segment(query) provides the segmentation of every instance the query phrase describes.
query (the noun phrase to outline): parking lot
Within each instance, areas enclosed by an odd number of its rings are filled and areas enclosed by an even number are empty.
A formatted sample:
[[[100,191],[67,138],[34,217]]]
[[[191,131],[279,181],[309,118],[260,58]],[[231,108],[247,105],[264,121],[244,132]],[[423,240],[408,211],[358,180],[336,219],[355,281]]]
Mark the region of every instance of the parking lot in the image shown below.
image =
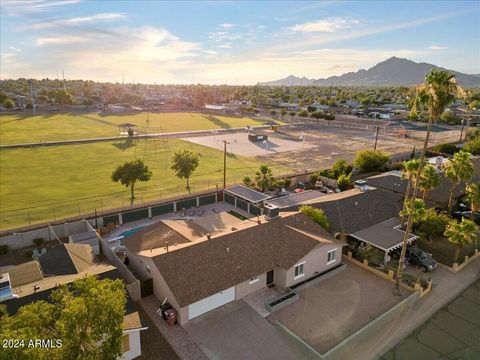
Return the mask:
[[[284,308],[271,314],[267,319],[272,323],[278,321],[321,353],[325,353],[337,344],[382,314],[407,297],[411,293],[404,290],[401,296],[392,295],[393,284],[347,261],[346,270],[318,284],[312,286],[300,292],[300,299]]]

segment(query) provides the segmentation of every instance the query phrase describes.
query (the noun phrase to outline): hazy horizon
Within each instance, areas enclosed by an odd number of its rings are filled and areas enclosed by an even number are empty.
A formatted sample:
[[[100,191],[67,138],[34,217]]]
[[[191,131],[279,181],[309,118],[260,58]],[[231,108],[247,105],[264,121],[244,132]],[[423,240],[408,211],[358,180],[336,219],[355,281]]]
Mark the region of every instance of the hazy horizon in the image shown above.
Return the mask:
[[[1,8],[1,79],[25,77],[41,79],[62,77],[62,68],[67,79],[80,79],[114,83],[173,84],[248,85],[285,78],[289,75],[317,79],[369,68],[393,56],[426,63],[469,74],[480,74],[480,45],[479,2],[459,1],[427,2],[362,2],[336,1],[312,2],[160,2],[152,1],[124,2],[120,1],[98,2],[75,0],[52,1],[36,0],[22,2],[2,0]]]

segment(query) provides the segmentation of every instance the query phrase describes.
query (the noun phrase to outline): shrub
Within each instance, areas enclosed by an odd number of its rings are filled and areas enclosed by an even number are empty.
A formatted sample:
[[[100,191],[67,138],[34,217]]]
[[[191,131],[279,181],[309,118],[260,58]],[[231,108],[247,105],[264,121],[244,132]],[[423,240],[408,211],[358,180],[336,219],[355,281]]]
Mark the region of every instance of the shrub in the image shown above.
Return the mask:
[[[362,260],[364,259],[368,260],[369,264],[374,265],[378,265],[382,264],[383,260],[383,255],[382,251],[373,247],[374,246],[367,245],[359,250],[357,254]]]
[[[473,140],[471,139],[476,139],[480,138],[480,128],[479,128],[472,130],[473,129],[468,129],[467,131],[468,139]]]
[[[368,150],[361,150],[356,153],[354,164],[360,171],[365,172],[369,172],[378,171],[383,169],[389,158],[386,154],[380,151]]]
[[[323,228],[326,230],[330,229],[329,228],[329,223],[327,218],[325,214],[322,209],[318,209],[311,206],[306,205],[302,205],[299,210],[303,213],[308,216]]]
[[[347,190],[351,180],[351,174],[352,176],[351,172],[349,175],[343,174],[342,174],[338,177],[337,182],[338,188],[342,191]]]
[[[449,217],[443,214],[437,214],[434,209],[428,209],[423,217],[416,227],[416,231],[419,236],[430,241],[435,237],[441,237],[445,231],[446,227],[449,222]]]
[[[464,149],[465,150],[470,153],[474,155],[480,155],[480,137],[479,137],[469,141],[465,146]]]
[[[300,117],[308,117],[309,113],[307,112],[309,111],[303,110],[299,112],[298,115]]]
[[[461,124],[462,119],[451,111],[446,111],[442,113],[440,117],[440,120],[445,123],[455,125]]]
[[[342,174],[347,174],[350,172],[347,172],[348,168],[348,164],[347,164],[346,160],[342,159],[337,159],[332,166],[332,171],[335,177],[336,178],[337,178]],[[351,168],[350,171],[351,173]]]
[[[8,246],[6,245],[0,245],[0,255],[3,255],[8,253]]]
[[[445,154],[453,155],[455,153],[459,151],[459,149],[453,144],[445,143],[441,143],[434,146],[434,151]]]
[[[44,243],[44,239],[40,237],[41,238],[37,238],[33,239],[33,244],[34,242],[35,246],[39,247],[40,246]]]

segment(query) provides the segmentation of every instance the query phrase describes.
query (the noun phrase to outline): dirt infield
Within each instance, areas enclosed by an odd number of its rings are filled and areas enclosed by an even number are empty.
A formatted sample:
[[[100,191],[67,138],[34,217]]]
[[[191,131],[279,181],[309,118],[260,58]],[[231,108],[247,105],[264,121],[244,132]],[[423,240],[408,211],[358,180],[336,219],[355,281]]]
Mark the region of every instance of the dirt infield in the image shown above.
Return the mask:
[[[314,170],[330,167],[337,158],[342,158],[352,163],[357,151],[365,149],[373,149],[375,141],[375,130],[373,126],[354,124],[350,127],[342,127],[336,122],[329,125],[300,124],[280,127],[278,132],[270,131],[264,132],[268,137],[268,144],[261,142],[250,142],[246,132],[227,134],[185,138],[184,140],[210,147],[223,150],[223,140],[228,140],[227,151],[233,154],[254,157],[267,163],[285,166],[294,171]],[[421,135],[417,138],[406,137],[396,131],[391,127],[382,126],[379,131],[377,149],[384,151],[390,155],[411,152],[415,146],[417,150],[422,147],[423,143]],[[430,142],[431,145],[446,140],[433,138]]]

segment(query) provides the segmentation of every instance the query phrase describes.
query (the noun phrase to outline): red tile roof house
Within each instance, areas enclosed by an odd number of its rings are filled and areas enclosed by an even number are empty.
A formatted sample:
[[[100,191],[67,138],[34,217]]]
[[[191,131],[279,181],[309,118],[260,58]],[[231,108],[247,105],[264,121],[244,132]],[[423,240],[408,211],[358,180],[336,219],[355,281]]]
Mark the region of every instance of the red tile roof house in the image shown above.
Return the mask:
[[[303,213],[290,212],[269,221],[263,216],[256,220],[246,220],[231,227],[209,232],[194,222],[188,222],[188,231],[180,229],[172,220],[160,221],[141,230],[125,240],[126,252],[130,265],[139,277],[152,278],[155,297],[162,302],[166,299],[177,310],[179,323],[184,324],[198,316],[232,301],[237,300],[269,285],[274,284],[283,288],[288,288],[337,266],[341,263],[342,244],[335,239],[331,235]]]

